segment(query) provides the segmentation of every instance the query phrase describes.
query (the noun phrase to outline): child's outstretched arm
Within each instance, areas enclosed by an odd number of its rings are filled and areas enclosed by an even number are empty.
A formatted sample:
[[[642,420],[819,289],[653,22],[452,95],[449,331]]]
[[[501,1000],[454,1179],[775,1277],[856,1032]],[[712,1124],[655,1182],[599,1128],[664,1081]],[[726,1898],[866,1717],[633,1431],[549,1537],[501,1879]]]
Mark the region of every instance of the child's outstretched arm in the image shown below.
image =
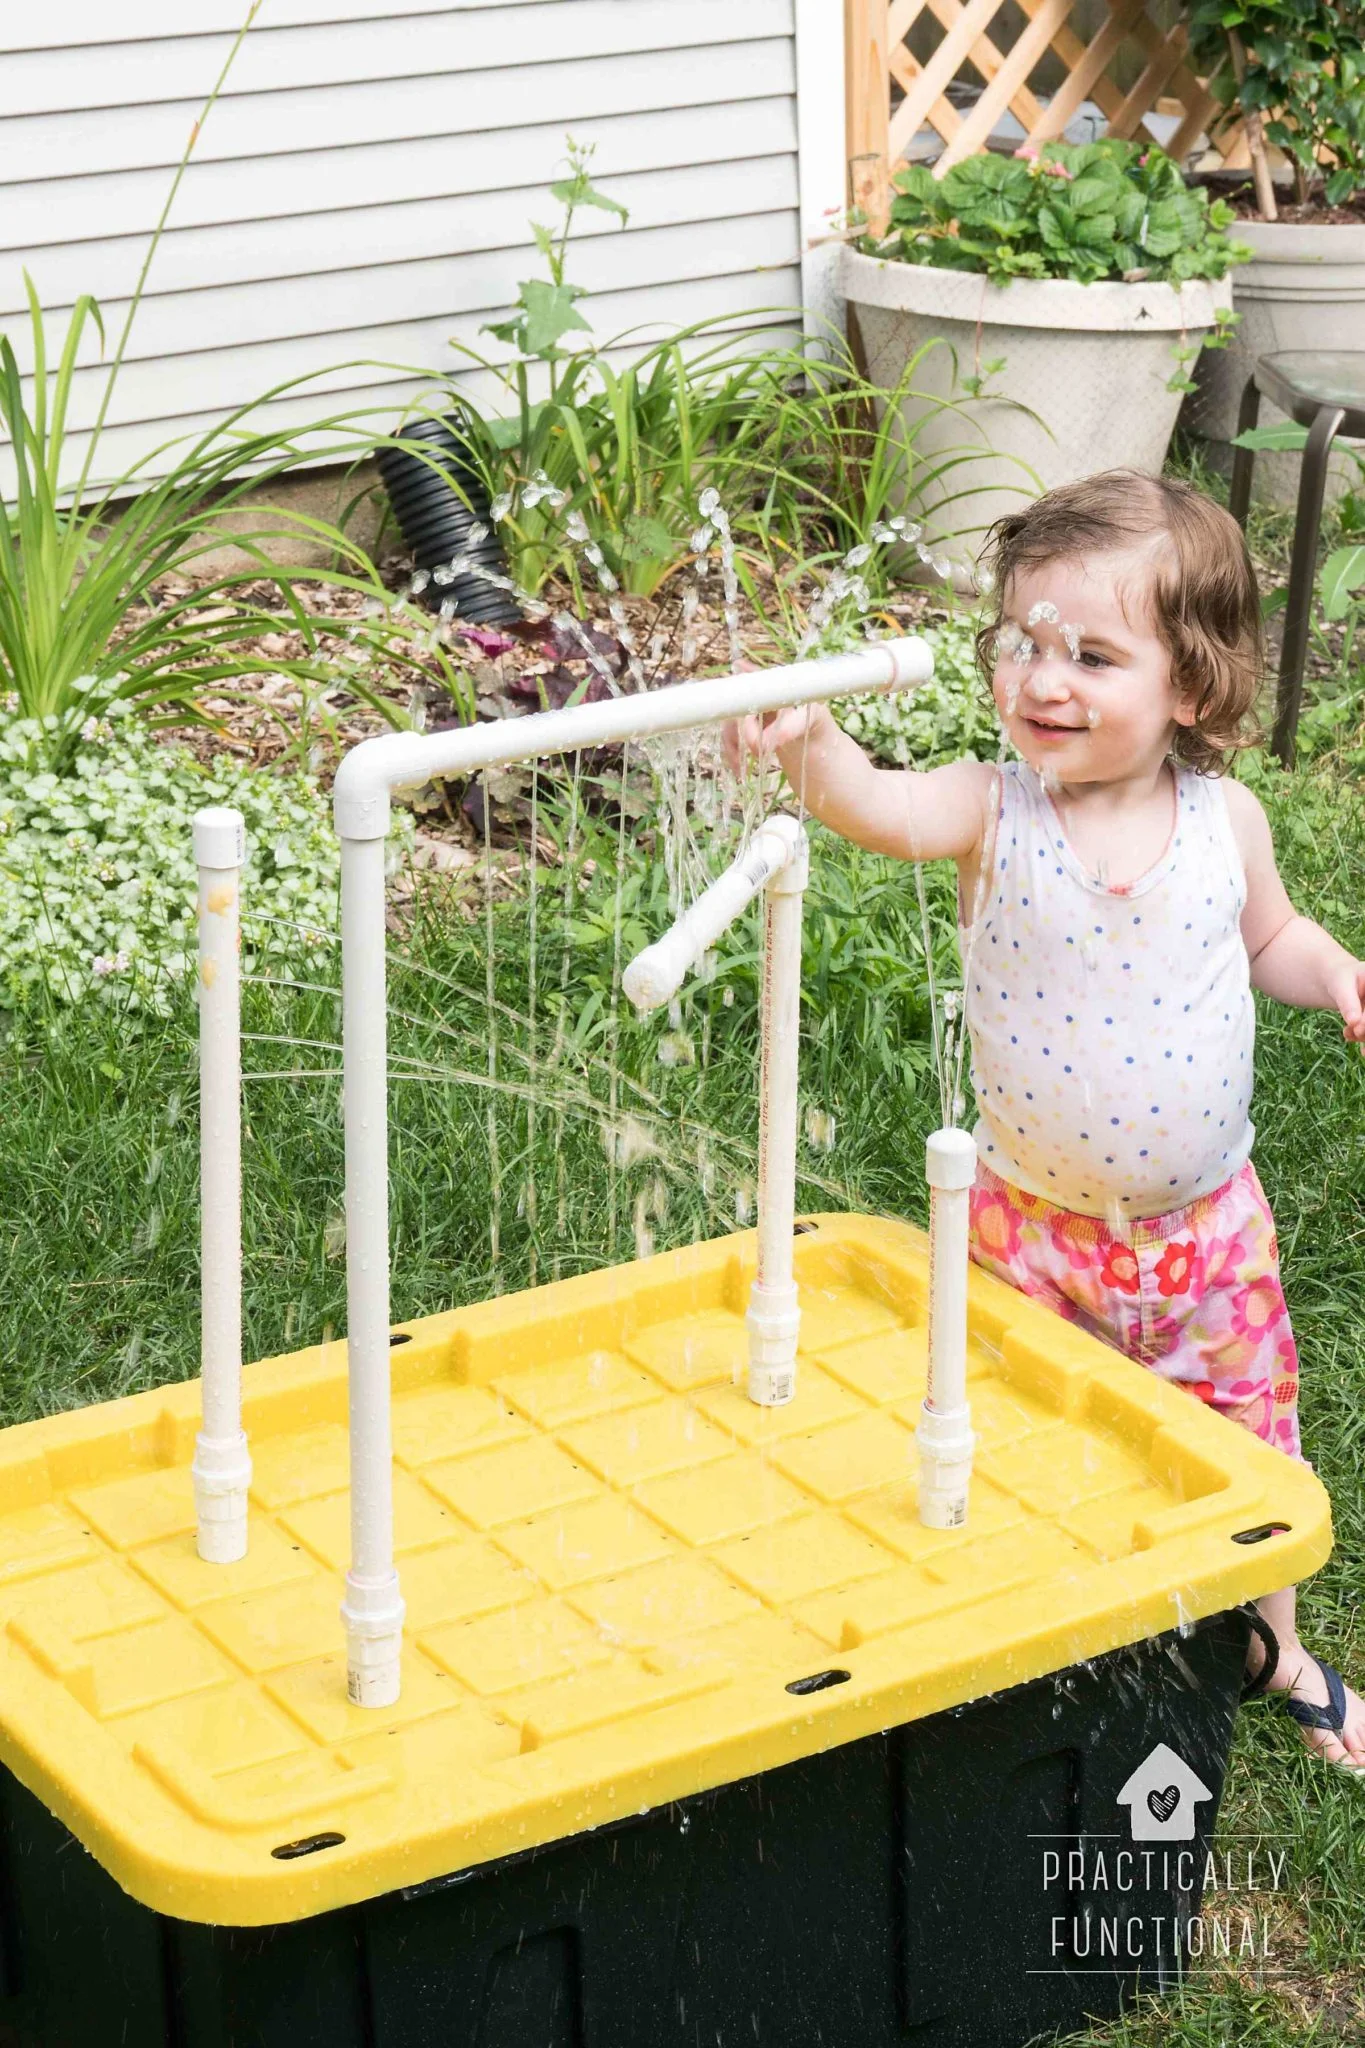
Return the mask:
[[[1246,872],[1247,898],[1241,926],[1250,959],[1252,986],[1292,1006],[1336,1009],[1343,1018],[1345,1039],[1365,1046],[1365,962],[1355,959],[1315,921],[1295,911],[1277,869],[1269,825],[1259,801],[1244,785],[1229,780],[1226,785],[1230,814]]]
[[[986,764],[966,759],[925,773],[877,768],[859,745],[838,727],[826,704],[782,710],[765,726],[756,715],[726,724],[722,736],[731,768],[738,774],[745,756],[778,760],[788,784],[810,813],[840,835],[869,850],[899,858],[920,861],[947,857],[969,862],[980,847],[986,830],[992,772]]]

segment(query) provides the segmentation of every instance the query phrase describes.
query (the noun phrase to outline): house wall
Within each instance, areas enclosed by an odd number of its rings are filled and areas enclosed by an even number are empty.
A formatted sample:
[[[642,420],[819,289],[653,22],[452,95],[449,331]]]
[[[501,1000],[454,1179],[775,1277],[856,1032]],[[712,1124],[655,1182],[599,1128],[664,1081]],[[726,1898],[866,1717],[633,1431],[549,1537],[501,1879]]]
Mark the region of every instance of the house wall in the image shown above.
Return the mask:
[[[510,305],[518,279],[540,269],[527,223],[557,216],[545,187],[562,167],[566,132],[596,145],[593,176],[631,210],[624,232],[608,214],[582,214],[568,273],[590,292],[582,307],[600,339],[631,330],[635,339],[708,318],[735,332],[759,321],[789,339],[801,330],[803,247],[843,195],[841,31],[835,0],[267,0],[203,128],[155,256],[95,466],[106,476],[292,379],[311,379],[252,417],[297,426],[341,410],[375,406],[386,421],[432,377],[459,364],[452,340],[498,355],[482,326]],[[99,298],[112,351],[183,145],[227,56],[248,0],[63,0],[59,7],[6,9],[0,23],[0,324],[30,368],[22,273],[30,272],[50,318],[49,349],[78,293]],[[105,382],[92,335],[74,382],[73,422],[88,428]],[[824,251],[805,251],[805,297],[827,314]]]

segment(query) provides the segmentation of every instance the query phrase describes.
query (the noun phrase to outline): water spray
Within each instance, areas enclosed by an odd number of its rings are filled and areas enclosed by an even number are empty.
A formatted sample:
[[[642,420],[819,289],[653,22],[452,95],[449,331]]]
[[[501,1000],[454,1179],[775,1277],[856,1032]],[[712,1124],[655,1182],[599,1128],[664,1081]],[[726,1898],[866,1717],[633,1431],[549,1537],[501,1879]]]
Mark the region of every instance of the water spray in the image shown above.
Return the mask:
[[[350,1698],[363,1706],[388,1707],[399,1697],[403,1608],[393,1551],[390,1391],[384,856],[392,790],[546,755],[568,753],[834,698],[862,690],[912,688],[932,675],[932,650],[917,637],[876,642],[849,654],[712,679],[436,734],[390,733],[360,743],[342,761],[334,785],[334,813],[342,851],[343,1039],[351,1466],[352,1561],[343,1606]]]
[[[795,1206],[802,903],[809,872],[808,840],[797,819],[778,813],[763,821],[736,860],[661,939],[637,955],[623,974],[623,990],[641,1013],[655,1009],[674,998],[684,979],[761,890],[765,900],[765,936],[762,998],[757,1270],[746,1318],[749,1335],[749,1398],[764,1406],[782,1405],[795,1397],[800,1308],[793,1270]]]

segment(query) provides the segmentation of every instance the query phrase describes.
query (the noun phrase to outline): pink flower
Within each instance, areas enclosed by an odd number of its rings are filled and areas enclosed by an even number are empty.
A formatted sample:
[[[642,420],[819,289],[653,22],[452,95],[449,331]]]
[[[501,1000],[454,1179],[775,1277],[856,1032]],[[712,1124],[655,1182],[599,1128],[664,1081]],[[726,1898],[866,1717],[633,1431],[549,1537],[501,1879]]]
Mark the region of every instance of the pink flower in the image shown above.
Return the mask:
[[[1075,1271],[1087,1271],[1092,1265],[1092,1246],[1069,1235],[1065,1229],[1054,1227],[1050,1233],[1053,1249],[1065,1258],[1070,1268]]]
[[[1018,1219],[1011,1205],[987,1192],[980,1200],[973,1198],[971,1219],[975,1236],[982,1250],[1003,1262],[1007,1262],[1019,1252],[1021,1241]]]
[[[1074,173],[1066,166],[1056,160],[1050,160],[1041,166],[1044,174],[1067,181],[1073,181]]]
[[[1015,158],[1023,159],[1032,161],[1037,159],[1039,152],[1038,145],[1029,141],[1025,141],[1013,153]]]
[[[1235,1283],[1240,1269],[1249,1258],[1248,1249],[1239,1238],[1222,1239],[1214,1237],[1209,1239],[1203,1257],[1203,1278],[1206,1289],[1229,1287]]]
[[[1237,1334],[1259,1343],[1285,1315],[1285,1304],[1281,1287],[1267,1274],[1238,1291],[1232,1303],[1231,1327]]]
[[[1186,1293],[1200,1281],[1200,1262],[1195,1241],[1169,1243],[1155,1269],[1159,1292],[1165,1297]]]
[[[1131,1247],[1117,1241],[1109,1243],[1100,1277],[1103,1284],[1113,1287],[1125,1294],[1132,1296],[1139,1292],[1139,1268],[1138,1261]]]

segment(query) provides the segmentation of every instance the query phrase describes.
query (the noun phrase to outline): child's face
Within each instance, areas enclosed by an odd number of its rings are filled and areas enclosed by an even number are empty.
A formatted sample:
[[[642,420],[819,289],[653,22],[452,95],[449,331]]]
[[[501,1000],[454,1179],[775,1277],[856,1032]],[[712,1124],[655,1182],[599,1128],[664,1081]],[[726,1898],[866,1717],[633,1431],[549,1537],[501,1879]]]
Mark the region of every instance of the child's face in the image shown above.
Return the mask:
[[[1000,647],[993,678],[994,699],[1009,740],[1029,765],[1062,783],[1081,784],[1123,780],[1157,768],[1165,758],[1176,726],[1191,723],[1193,709],[1172,687],[1167,653],[1144,614],[1142,595],[1145,566],[1129,554],[1054,563],[1016,576],[1005,589]]]

